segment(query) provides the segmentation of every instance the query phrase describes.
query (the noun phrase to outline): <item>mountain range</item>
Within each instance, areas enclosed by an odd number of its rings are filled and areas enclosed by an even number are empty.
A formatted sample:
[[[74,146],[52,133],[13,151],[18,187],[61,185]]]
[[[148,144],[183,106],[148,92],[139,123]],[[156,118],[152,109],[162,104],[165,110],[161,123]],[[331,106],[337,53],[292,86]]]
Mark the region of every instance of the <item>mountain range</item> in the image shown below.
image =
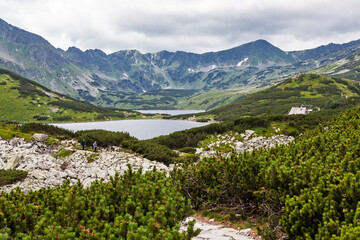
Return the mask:
[[[149,108],[175,108],[183,101],[191,97],[208,92],[231,89],[261,88],[273,84],[272,80],[283,79],[292,74],[311,70],[347,57],[360,50],[360,40],[342,44],[331,44],[308,50],[285,52],[264,40],[259,40],[241,45],[237,47],[223,51],[198,54],[180,51],[173,52],[165,51],[154,53],[142,53],[136,50],[123,50],[109,54],[97,49],[83,51],[75,47],[71,47],[65,51],[55,47],[42,37],[11,25],[0,19],[0,66],[33,80],[54,91],[101,106],[134,109]],[[222,99],[219,103],[215,101],[210,107],[216,107],[227,99]]]

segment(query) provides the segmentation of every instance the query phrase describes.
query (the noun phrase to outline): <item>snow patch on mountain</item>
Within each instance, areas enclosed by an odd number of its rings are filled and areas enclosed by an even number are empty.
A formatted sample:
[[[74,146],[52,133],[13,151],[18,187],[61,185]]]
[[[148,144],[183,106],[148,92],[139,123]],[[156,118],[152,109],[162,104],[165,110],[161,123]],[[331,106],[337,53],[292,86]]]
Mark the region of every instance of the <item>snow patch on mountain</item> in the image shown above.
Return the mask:
[[[248,59],[249,58],[244,58],[244,59],[238,62],[237,66],[239,67],[243,65]]]

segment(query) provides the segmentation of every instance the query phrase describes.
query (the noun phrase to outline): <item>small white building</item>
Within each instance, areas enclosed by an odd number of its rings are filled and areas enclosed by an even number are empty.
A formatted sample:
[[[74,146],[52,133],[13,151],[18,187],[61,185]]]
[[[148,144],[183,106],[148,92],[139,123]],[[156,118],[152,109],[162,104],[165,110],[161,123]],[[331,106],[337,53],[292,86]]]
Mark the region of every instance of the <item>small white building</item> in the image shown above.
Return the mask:
[[[312,112],[313,110],[313,109],[305,107],[306,106],[302,106],[298,107],[292,107],[288,115],[304,114],[307,114]]]

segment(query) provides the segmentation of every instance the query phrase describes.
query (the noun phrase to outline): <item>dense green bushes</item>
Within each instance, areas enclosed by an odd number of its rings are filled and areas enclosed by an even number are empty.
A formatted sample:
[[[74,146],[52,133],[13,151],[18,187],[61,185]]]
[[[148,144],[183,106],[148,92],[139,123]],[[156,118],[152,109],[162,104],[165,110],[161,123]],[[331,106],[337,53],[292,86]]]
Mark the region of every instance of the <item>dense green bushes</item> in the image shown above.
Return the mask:
[[[155,143],[155,142],[143,140],[144,141],[134,140],[129,140],[123,142],[122,146],[142,155],[144,157],[150,160],[155,160],[161,162],[162,162],[167,165],[171,164],[178,156],[178,154],[172,150],[165,146]]]
[[[135,139],[128,134],[130,133],[120,132],[115,132],[104,130],[81,130],[83,131],[78,131],[76,132],[76,136],[79,142],[80,142],[84,139],[87,146],[92,146],[92,145],[96,140],[99,147],[118,146],[120,146],[125,139]]]
[[[28,173],[25,171],[12,169],[8,170],[0,169],[0,187],[5,185],[12,184],[23,179],[27,177]]]
[[[37,191],[31,191],[25,194],[19,190],[8,193],[0,192],[0,239],[12,238],[17,239],[121,239],[190,239],[194,234],[191,224],[187,233],[179,233],[179,222],[191,213],[190,203],[178,191],[177,182],[165,177],[164,173],[153,171],[141,174],[141,170],[135,173],[130,169],[121,176],[116,176],[106,183],[95,181],[89,188],[85,188],[79,183],[71,187],[68,182],[54,188],[43,188]]]
[[[173,176],[181,181],[184,193],[191,198],[192,202],[197,209],[206,206],[225,206],[232,207],[240,214],[244,216],[255,213],[268,218],[275,230],[279,223],[282,228],[291,238],[302,239],[360,239],[360,217],[360,149],[360,106],[340,115],[333,121],[305,134],[297,139],[296,143],[267,150],[259,150],[224,159],[213,158],[200,161],[196,165],[188,164],[173,172]]]
[[[59,138],[65,139],[74,138],[75,136],[74,132],[58,127],[46,124],[32,123],[25,123],[27,124],[19,125],[18,129],[22,132],[29,133],[34,132],[47,134],[52,135]]]

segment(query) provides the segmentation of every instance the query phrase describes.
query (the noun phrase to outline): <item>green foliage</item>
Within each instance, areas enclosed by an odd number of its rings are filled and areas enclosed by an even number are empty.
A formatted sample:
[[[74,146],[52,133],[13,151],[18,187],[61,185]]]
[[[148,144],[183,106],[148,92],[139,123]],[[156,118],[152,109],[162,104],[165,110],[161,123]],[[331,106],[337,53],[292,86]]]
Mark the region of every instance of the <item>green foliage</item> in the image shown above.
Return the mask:
[[[141,170],[134,172],[130,169],[121,176],[117,175],[108,182],[95,181],[89,188],[84,188],[80,182],[73,186],[67,181],[60,186],[54,188],[42,189],[25,193],[18,189],[10,193],[0,192],[0,231],[3,235],[7,235],[13,239],[146,239],[189,239],[196,234],[192,225],[183,233],[179,233],[179,222],[192,212],[190,202],[183,197],[178,190],[178,182],[165,177],[165,173],[153,171],[142,174]]]
[[[53,155],[53,157],[58,158],[64,158],[68,156],[69,156],[75,152],[73,151],[68,149],[62,148],[60,149],[59,150],[59,151]]]
[[[340,112],[348,108],[350,108],[360,103],[359,98],[360,89],[358,85],[348,80],[336,78],[327,77],[323,75],[311,74],[303,74],[295,78],[290,78],[277,85],[249,95],[231,104],[197,115],[208,114],[213,114],[217,120],[232,120],[246,116],[256,116],[273,114],[277,115],[282,114],[287,114],[292,107],[298,106],[303,104],[318,107],[323,111],[323,109],[336,109]],[[333,101],[329,102],[332,98]]]
[[[5,120],[29,122],[36,120],[37,121],[44,121],[48,122],[52,121],[92,121],[97,120],[120,119],[125,118],[127,113],[132,113],[137,116],[141,115],[132,111],[109,108],[97,107],[88,103],[79,101],[58,93],[53,92],[37,83],[21,76],[6,70],[0,68],[0,82],[5,83],[0,85],[0,102],[2,103],[0,106],[0,120],[4,121]]]
[[[74,132],[67,130],[63,128],[58,127],[46,124],[34,123],[27,123],[22,125],[21,125],[17,128],[21,131],[26,133],[30,133],[32,132],[48,134],[56,137],[62,139],[67,139],[74,138],[75,136]]]
[[[192,147],[185,147],[177,150],[181,151],[179,152],[189,153],[193,153],[193,155],[196,151],[196,149]]]
[[[161,162],[162,162],[167,165],[171,164],[178,156],[178,154],[174,151],[163,145],[161,145],[157,143],[150,140],[145,140],[141,141],[133,139],[134,140],[129,140],[122,142],[122,146],[142,155],[144,157],[150,160],[155,160]]]
[[[92,163],[92,162],[96,161],[99,155],[100,154],[91,154],[91,155],[87,157],[87,161],[88,163]]]
[[[103,130],[81,130],[83,131],[78,131],[75,133],[78,140],[80,143],[84,138],[85,140],[86,146],[92,146],[92,145],[96,140],[99,147],[118,146],[120,146],[125,139],[135,139],[128,134],[130,133],[119,132],[115,132]]]
[[[32,135],[33,134],[25,133],[23,132],[18,129],[18,124],[14,123],[6,123],[0,122],[0,137],[5,140],[10,139],[15,136],[27,139],[28,141]]]
[[[59,100],[55,101],[49,102],[50,105],[52,105],[65,108],[73,109],[74,111],[91,112],[96,111],[97,109],[97,107],[84,102],[77,101],[63,100]]]
[[[0,169],[0,187],[5,185],[12,184],[23,179],[27,177],[28,173],[25,171],[13,169],[8,170]]]
[[[339,115],[336,119],[305,134],[289,145],[265,150],[261,149],[227,158],[211,158],[200,161],[195,165],[187,162],[180,168],[175,170],[171,175],[182,183],[183,192],[191,198],[192,202],[196,208],[223,206],[237,207],[239,214],[246,216],[254,213],[267,217],[270,224],[275,230],[280,223],[282,229],[293,239],[356,239],[360,237],[359,231],[360,193],[360,153],[359,149],[360,141],[360,106]],[[274,236],[271,230],[267,235]]]
[[[341,104],[337,101],[335,100],[337,99],[332,98],[327,102],[326,103],[324,107],[326,109],[335,109]]]
[[[33,118],[39,121],[43,121],[49,119],[50,117],[50,116],[38,114],[37,114],[33,116]]]
[[[205,118],[199,118],[201,119],[196,119],[196,122],[207,122],[211,119]]]
[[[189,162],[193,163],[197,162],[200,158],[199,155],[193,154],[194,153],[190,153],[188,154],[184,154],[178,157],[175,161],[176,163],[180,163]]]

